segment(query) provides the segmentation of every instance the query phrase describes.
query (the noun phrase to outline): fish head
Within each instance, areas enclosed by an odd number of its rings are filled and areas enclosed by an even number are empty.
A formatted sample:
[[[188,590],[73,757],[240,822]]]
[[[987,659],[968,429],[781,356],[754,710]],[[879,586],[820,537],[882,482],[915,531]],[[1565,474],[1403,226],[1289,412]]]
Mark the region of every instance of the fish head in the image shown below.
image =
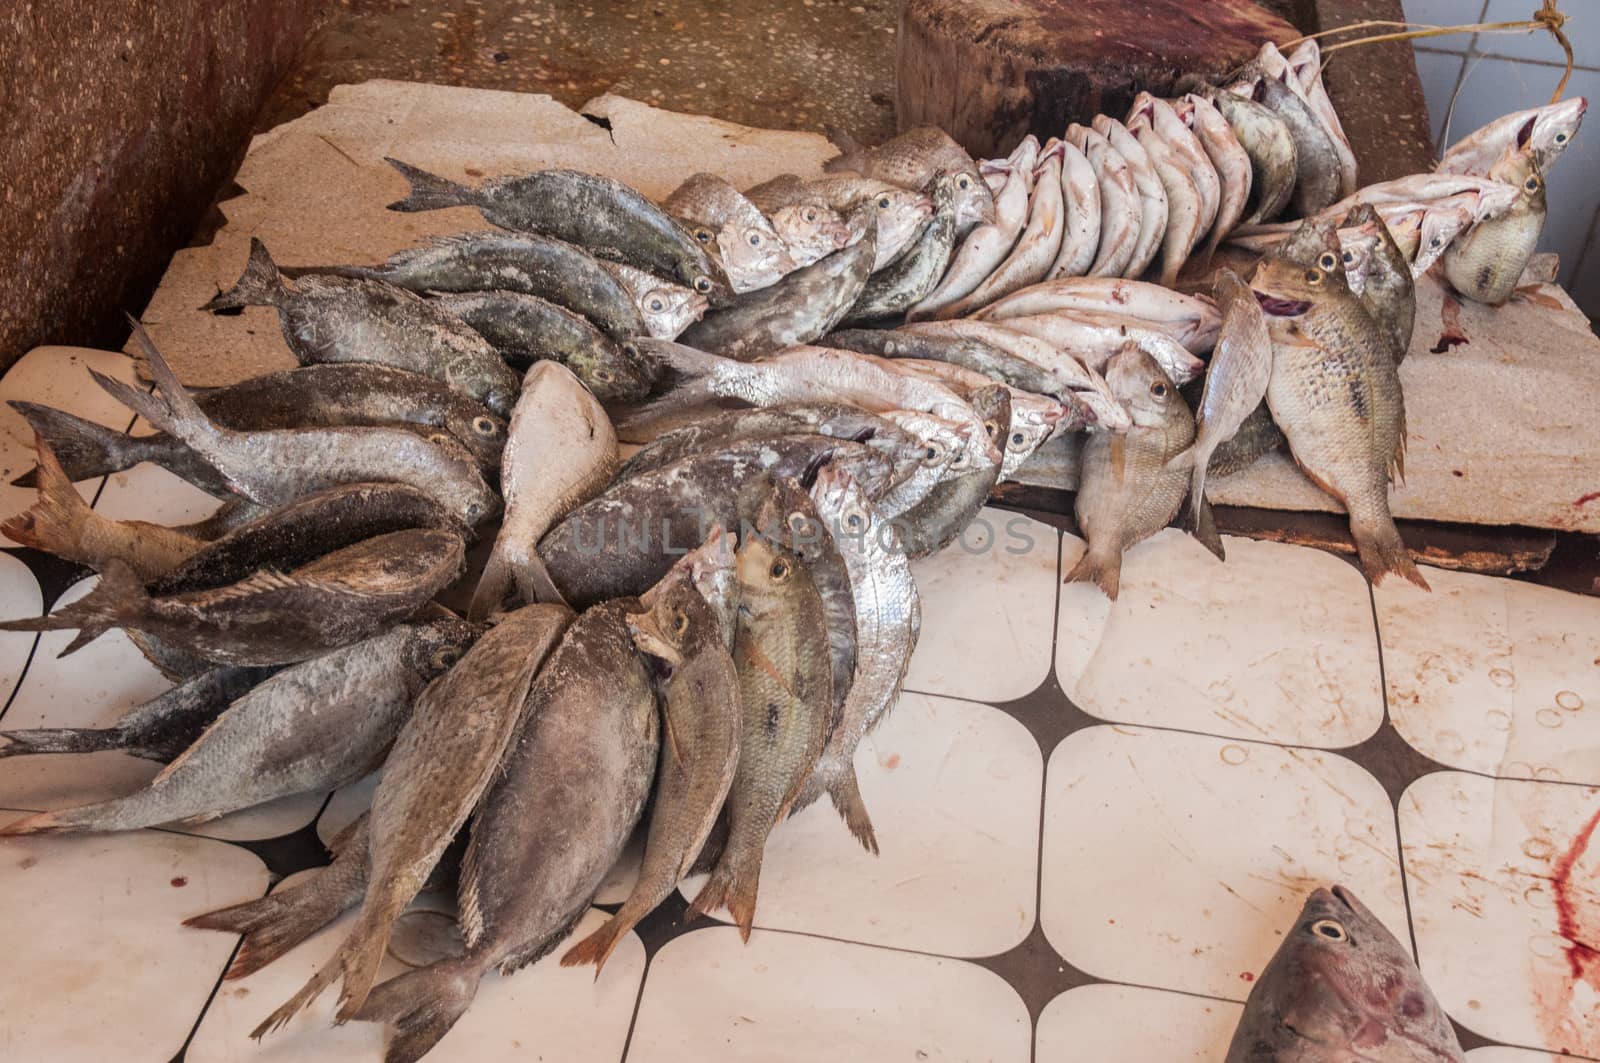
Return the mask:
[[[1545,173],[1576,136],[1587,108],[1586,97],[1573,97],[1539,109],[1528,138],[1528,142],[1536,167]]]
[[[1546,200],[1545,184],[1539,168],[1531,153],[1506,157],[1494,166],[1490,175],[1493,179],[1516,189],[1515,203],[1541,211],[1545,210]]]
[[[1002,463],[1004,456],[1003,446],[1011,423],[1011,391],[1004,385],[996,384],[975,389],[967,395],[967,403],[975,414],[983,433],[981,437],[974,431],[969,438],[966,453],[972,460],[971,468],[975,470]]]
[[[571,355],[564,364],[598,400],[605,403],[640,401],[648,395],[658,374],[656,363],[645,354],[637,343],[628,341],[579,350]]]
[[[637,297],[636,302],[650,334],[654,338],[673,339],[691,324],[701,318],[711,304],[711,300],[689,288],[664,282],[643,289]]]
[[[693,653],[697,645],[709,639],[721,640],[721,633],[715,613],[694,582],[686,555],[648,592],[649,604],[640,599],[643,612],[624,612],[624,621],[635,646],[643,653],[659,662],[657,673],[659,678],[666,679]]]
[[[992,223],[995,218],[995,206],[993,193],[976,166],[969,164],[950,174],[955,222],[958,231],[974,225]]]
[[[1154,427],[1165,423],[1174,404],[1183,401],[1171,379],[1150,354],[1134,342],[1127,342],[1107,362],[1104,376],[1113,396],[1127,412],[1133,425],[1140,427]]]
[[[1420,223],[1416,251],[1410,256],[1413,277],[1420,277],[1443,255],[1455,238],[1473,223],[1478,196],[1471,192],[1453,196],[1427,207]]]
[[[957,467],[965,468],[970,457],[977,428],[973,422],[956,422],[920,411],[896,410],[883,414],[884,418],[903,430],[913,442],[898,457],[905,467],[907,475],[916,468],[939,472]]]
[[[886,189],[878,191],[872,200],[876,212],[877,238],[881,245],[896,248],[903,247],[933,214],[934,206],[931,198],[919,192],[903,189]]]
[[[735,292],[725,270],[709,249],[700,248],[697,243],[698,254],[685,254],[677,264],[678,279],[709,305],[718,308],[729,306],[734,302]]]
[[[869,533],[877,519],[870,498],[845,469],[829,464],[819,469],[810,490],[813,505],[829,531],[836,537],[861,537]]]
[[[462,404],[462,408],[453,408],[445,414],[445,427],[450,435],[470,451],[477,460],[489,467],[498,467],[503,449],[508,437],[508,424],[506,420],[490,412],[486,407],[476,408]]]
[[[1379,1059],[1400,1063],[1461,1063],[1464,1054],[1450,1024],[1405,948],[1349,890],[1336,886],[1314,891],[1250,995],[1246,1008],[1246,1023],[1256,1014],[1269,1016],[1275,1029],[1271,1035],[1280,1046],[1309,1043],[1330,1058]]]
[[[1011,418],[1003,444],[1002,476],[1009,476],[1048,439],[1054,434],[1057,426],[1070,416],[1072,408],[1052,399],[1029,395],[1025,402],[1020,393],[1013,396]]]
[[[757,509],[753,527],[743,534],[736,556],[736,569],[740,590],[740,615],[761,617],[781,608],[794,592],[795,583],[805,578],[803,561],[788,544],[795,535],[811,535],[810,531],[792,532],[789,518],[795,514],[816,519],[816,533],[824,533],[808,494],[793,478],[771,477],[762,485],[767,493]],[[804,497],[803,507],[796,496]]]
[[[809,198],[784,207],[773,213],[770,219],[776,232],[784,241],[798,267],[806,265],[847,244],[851,237],[851,230],[843,218],[819,198]]]
[[[1363,291],[1369,271],[1373,268],[1382,222],[1370,205],[1364,204],[1346,215],[1345,224],[1337,233],[1340,246],[1341,264],[1349,290],[1358,295]]]
[[[405,667],[425,680],[431,680],[447,671],[462,658],[485,629],[484,625],[457,619],[441,619],[416,624],[410,629],[402,651]]]

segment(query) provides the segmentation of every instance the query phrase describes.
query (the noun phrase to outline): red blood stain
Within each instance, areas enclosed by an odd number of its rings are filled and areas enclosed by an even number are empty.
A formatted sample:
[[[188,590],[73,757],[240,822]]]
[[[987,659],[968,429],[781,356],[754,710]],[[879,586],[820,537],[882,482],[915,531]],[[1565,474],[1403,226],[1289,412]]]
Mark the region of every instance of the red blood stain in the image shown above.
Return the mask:
[[[1586,494],[1580,497],[1575,501],[1574,505],[1580,507],[1590,502],[1600,499],[1600,491],[1594,491]]]
[[[1600,950],[1581,940],[1577,908],[1573,897],[1571,875],[1584,855],[1600,823],[1600,808],[1595,813],[1577,835],[1569,849],[1553,866],[1553,889],[1558,918],[1558,933],[1569,942],[1565,949],[1573,982],[1587,980],[1590,966],[1600,961]]]
[[[1253,973],[1247,971],[1240,974],[1241,980],[1248,983],[1253,982],[1255,977]]]
[[[186,877],[179,876],[171,879],[170,884],[172,887],[179,888],[186,886],[188,881]]]
[[[896,753],[891,755],[883,761],[883,765],[886,770],[893,770],[897,768],[900,762],[900,755]]]

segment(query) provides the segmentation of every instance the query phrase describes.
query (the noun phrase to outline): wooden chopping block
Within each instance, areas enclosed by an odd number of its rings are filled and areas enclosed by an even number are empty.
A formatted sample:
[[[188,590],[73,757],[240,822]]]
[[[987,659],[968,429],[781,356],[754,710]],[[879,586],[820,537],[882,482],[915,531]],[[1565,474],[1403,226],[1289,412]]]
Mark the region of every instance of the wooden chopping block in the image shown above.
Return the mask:
[[[976,157],[1001,156],[1030,131],[1043,140],[1101,112],[1122,119],[1139,90],[1165,95],[1178,77],[1195,72],[1216,79],[1251,58],[1264,40],[1288,41],[1301,35],[1293,26],[1249,0],[903,0],[897,34],[897,124],[902,131],[920,125],[939,125]]]

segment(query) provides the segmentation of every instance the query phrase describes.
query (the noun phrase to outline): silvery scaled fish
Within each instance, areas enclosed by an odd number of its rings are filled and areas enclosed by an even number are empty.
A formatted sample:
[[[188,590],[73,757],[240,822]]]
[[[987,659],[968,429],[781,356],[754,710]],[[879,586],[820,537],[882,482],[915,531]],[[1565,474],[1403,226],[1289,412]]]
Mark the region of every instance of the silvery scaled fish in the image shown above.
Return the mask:
[[[710,304],[705,297],[685,286],[673,283],[645,270],[620,262],[601,261],[602,268],[613,275],[629,294],[642,315],[648,335],[659,338],[676,338],[691,324],[701,318]]]
[[[1444,253],[1442,260],[1446,278],[1454,289],[1472,300],[1494,306],[1503,305],[1513,294],[1542,233],[1546,214],[1545,184],[1530,155],[1510,156],[1491,171],[1492,177],[1518,189],[1517,199],[1507,210],[1483,219],[1457,238]]]
[[[664,209],[687,226],[694,238],[704,246],[715,249],[735,292],[751,291],[768,285],[797,267],[786,244],[769,219],[726,179],[709,173],[697,173],[685,180],[663,203]]]
[[[829,127],[828,134],[841,153],[823,165],[829,173],[854,172],[908,189],[924,189],[937,172],[943,171],[952,175],[957,232],[964,232],[976,224],[993,221],[994,205],[992,195],[970,155],[945,132],[931,125],[908,130],[873,148],[864,147],[840,130]]]
[[[955,176],[941,171],[933,179],[927,189],[934,206],[934,215],[909,249],[895,262],[870,276],[845,318],[844,323],[873,321],[897,317],[928,295],[938,284],[949,265],[956,235]]]

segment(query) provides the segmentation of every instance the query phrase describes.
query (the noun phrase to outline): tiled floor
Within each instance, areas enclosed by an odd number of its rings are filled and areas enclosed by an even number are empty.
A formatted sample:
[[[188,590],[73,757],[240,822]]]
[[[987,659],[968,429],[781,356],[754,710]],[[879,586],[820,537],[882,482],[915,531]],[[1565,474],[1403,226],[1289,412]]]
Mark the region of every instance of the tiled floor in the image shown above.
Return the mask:
[[[1029,519],[990,509],[966,542],[918,565],[925,631],[899,706],[858,753],[857,768],[884,852],[868,857],[821,804],[774,832],[751,943],[715,920],[683,926],[684,896],[674,896],[623,944],[599,980],[549,959],[511,978],[491,977],[437,1059],[607,1061],[882,1059],[1062,1063],[1220,1063],[1242,1002],[1310,887],[1336,880],[1352,887],[1417,953],[1476,1063],[1600,1058],[1600,923],[1600,689],[1600,602],[1525,584],[1430,570],[1432,597],[1388,586],[1373,595],[1348,562],[1306,549],[1230,539],[1226,565],[1172,531],[1129,552],[1119,602],[1059,579],[1083,544]],[[220,982],[235,942],[179,925],[186,915],[254,897],[322,859],[322,844],[365,807],[371,781],[193,827],[110,836],[0,840],[0,1059],[79,1061],[377,1060],[380,1032],[361,1024],[328,1028],[331,997],[259,1045],[246,1034],[336,946],[342,922],[251,978]],[[0,727],[102,724],[163,685],[123,636],[113,633],[66,660],[53,656],[67,636],[0,635],[0,683],[11,690]],[[153,764],[103,755],[0,760],[1,816],[125,792],[149,777]],[[28,550],[0,552],[0,613],[25,615],[88,588]],[[97,504],[116,515],[186,519],[207,504],[156,469],[113,477]],[[440,919],[424,910],[393,945],[389,971],[419,961]],[[25,363],[0,396],[32,395],[76,368]],[[20,472],[27,440],[0,414],[0,459]],[[604,909],[627,895],[636,847],[595,901]]]

